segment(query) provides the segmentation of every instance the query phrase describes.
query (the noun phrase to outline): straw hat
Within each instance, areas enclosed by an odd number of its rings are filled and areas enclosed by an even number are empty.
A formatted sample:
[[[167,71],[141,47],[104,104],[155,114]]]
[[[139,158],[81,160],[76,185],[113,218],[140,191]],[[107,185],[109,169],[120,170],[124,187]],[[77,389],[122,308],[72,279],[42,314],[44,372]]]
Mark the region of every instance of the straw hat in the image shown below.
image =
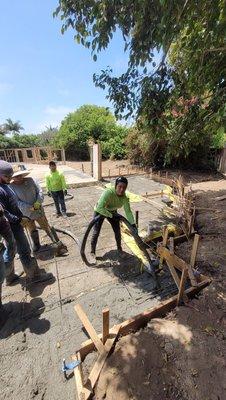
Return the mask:
[[[12,178],[19,176],[27,176],[30,172],[30,170],[25,169],[21,169],[18,165],[17,167],[14,167],[13,170],[13,174]]]

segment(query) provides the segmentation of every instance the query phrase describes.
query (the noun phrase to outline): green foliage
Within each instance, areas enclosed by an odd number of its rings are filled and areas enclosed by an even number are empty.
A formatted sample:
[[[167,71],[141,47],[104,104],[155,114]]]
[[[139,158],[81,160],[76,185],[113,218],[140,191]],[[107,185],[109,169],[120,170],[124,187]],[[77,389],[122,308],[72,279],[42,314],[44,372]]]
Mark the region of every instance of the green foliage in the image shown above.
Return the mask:
[[[141,138],[136,140],[153,151],[153,142],[161,146],[164,141],[166,154],[162,158],[164,164],[192,164],[202,158],[205,163],[213,147],[222,145],[225,129],[225,117],[223,113],[225,101],[226,51],[225,43],[226,29],[226,4],[224,0],[170,0],[147,0],[137,1],[121,0],[117,1],[107,0],[97,1],[91,0],[61,0],[55,14],[60,16],[62,21],[62,34],[69,28],[74,30],[76,41],[91,50],[94,60],[98,52],[107,48],[116,29],[121,30],[128,56],[128,69],[120,76],[114,76],[112,68],[101,71],[100,75],[94,75],[95,85],[103,89],[108,88],[108,98],[114,104],[116,115],[120,117],[136,116],[137,120],[142,116],[142,125],[137,128]],[[154,55],[156,49],[161,56],[161,61],[156,65]]]
[[[110,156],[123,157],[124,153],[123,143],[126,132],[126,128],[119,126],[117,126],[115,118],[107,108],[93,105],[84,105],[74,112],[67,115],[63,121],[59,130],[55,137],[54,142],[56,146],[63,147],[67,150],[67,154],[72,157],[73,156],[78,159],[87,159],[89,156],[88,142],[100,142],[103,146],[103,156],[105,157]]]
[[[2,126],[4,126],[5,134],[12,133],[14,133],[12,134],[18,133],[22,130],[24,130],[24,129],[21,124],[20,121],[17,121],[13,122],[11,118],[7,118],[9,119],[6,119],[6,123]]]
[[[50,126],[45,128],[47,129],[45,130],[40,134],[38,136],[38,146],[50,146],[54,144],[54,141],[56,136],[58,132],[58,128]]]
[[[29,134],[21,135],[17,133],[10,137],[5,137],[7,136],[1,137],[0,146],[0,148],[4,149],[11,148],[16,148],[31,147],[38,146],[39,144],[39,135],[35,135]]]
[[[102,153],[104,158],[117,159],[121,159],[125,158],[126,154],[125,140],[128,133],[128,129],[126,127],[120,126],[115,125],[115,126],[109,133],[109,137],[106,141],[102,141],[101,143],[102,147]]]

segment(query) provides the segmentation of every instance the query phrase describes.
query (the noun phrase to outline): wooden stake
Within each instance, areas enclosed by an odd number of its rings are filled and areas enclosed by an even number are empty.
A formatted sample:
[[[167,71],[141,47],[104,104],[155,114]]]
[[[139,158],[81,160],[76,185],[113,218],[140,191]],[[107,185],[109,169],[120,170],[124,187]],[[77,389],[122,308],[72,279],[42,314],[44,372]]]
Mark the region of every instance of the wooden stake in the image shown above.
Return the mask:
[[[74,375],[77,392],[77,396],[79,400],[84,400],[90,396],[92,392],[88,389],[83,386],[83,376],[82,365],[81,363],[78,367],[74,368]],[[73,356],[73,359],[76,360],[81,361],[81,356],[80,352],[77,352],[75,356]]]
[[[102,310],[103,323],[102,332],[102,341],[104,345],[109,335],[109,308],[106,308]]]
[[[100,353],[104,352],[105,350],[104,346],[102,342],[98,336],[95,330],[84,311],[81,306],[80,304],[76,304],[74,308],[78,316],[93,342],[94,342],[95,346]]]
[[[185,284],[187,277],[187,270],[185,267],[182,272],[182,274],[180,282],[178,297],[177,301],[177,305],[179,305],[181,301],[184,296]],[[185,300],[187,300],[187,296],[186,295]]]
[[[165,247],[167,243],[168,237],[168,230],[167,226],[164,226],[163,229],[163,240],[162,244],[164,248]],[[161,267],[163,263],[164,258],[161,254],[160,258],[160,262],[159,263],[160,267]]]
[[[92,393],[98,379],[102,369],[109,354],[116,340],[121,326],[119,325],[120,326],[115,326],[111,331],[111,337],[108,338],[105,345],[105,349],[104,353],[99,354],[99,355],[90,373],[87,381],[82,391],[82,395],[84,395],[84,400],[88,400],[91,394]],[[89,390],[89,393],[86,391]]]
[[[194,268],[195,266],[197,252],[199,241],[200,236],[197,234],[195,234],[192,248],[190,263],[191,267]]]
[[[175,268],[171,260],[170,259],[166,259],[166,262],[168,266],[172,276],[179,290],[180,286],[180,281]]]

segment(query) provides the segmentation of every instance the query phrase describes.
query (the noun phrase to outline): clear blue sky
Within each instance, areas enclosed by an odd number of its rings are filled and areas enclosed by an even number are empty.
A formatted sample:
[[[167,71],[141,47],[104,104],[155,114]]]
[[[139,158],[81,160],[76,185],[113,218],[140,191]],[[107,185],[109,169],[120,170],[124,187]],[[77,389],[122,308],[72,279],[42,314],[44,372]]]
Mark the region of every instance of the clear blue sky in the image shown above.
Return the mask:
[[[63,36],[60,31],[61,24],[59,19],[51,17],[58,3],[58,0],[0,0],[0,7],[0,125],[9,117],[15,120],[20,120],[25,129],[24,133],[39,133],[48,125],[57,126],[66,114],[84,104],[95,104],[105,106],[111,106],[105,98],[106,92],[94,86],[91,75],[110,64],[116,73],[120,73],[124,71],[127,65],[127,58],[123,51],[122,38],[118,33],[107,51],[100,53],[97,63],[93,62],[90,52],[73,41],[73,31],[69,31]]]

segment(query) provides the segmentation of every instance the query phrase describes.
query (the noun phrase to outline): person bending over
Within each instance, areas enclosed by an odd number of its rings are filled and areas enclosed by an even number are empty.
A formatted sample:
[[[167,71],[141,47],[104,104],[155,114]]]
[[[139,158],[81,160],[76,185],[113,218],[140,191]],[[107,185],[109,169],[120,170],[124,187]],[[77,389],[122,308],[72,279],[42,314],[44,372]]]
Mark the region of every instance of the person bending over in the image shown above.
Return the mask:
[[[126,195],[126,191],[128,184],[128,179],[122,176],[117,178],[115,182],[115,187],[107,188],[103,193],[94,209],[94,217],[99,215],[100,217],[94,226],[91,241],[91,258],[95,263],[96,257],[96,248],[98,239],[103,222],[105,217],[106,217],[111,225],[114,232],[118,251],[120,257],[125,257],[122,250],[121,239],[120,222],[117,213],[117,209],[123,207],[126,215],[127,219],[134,228],[137,229],[135,223],[133,214],[130,207],[130,202],[128,196]]]

